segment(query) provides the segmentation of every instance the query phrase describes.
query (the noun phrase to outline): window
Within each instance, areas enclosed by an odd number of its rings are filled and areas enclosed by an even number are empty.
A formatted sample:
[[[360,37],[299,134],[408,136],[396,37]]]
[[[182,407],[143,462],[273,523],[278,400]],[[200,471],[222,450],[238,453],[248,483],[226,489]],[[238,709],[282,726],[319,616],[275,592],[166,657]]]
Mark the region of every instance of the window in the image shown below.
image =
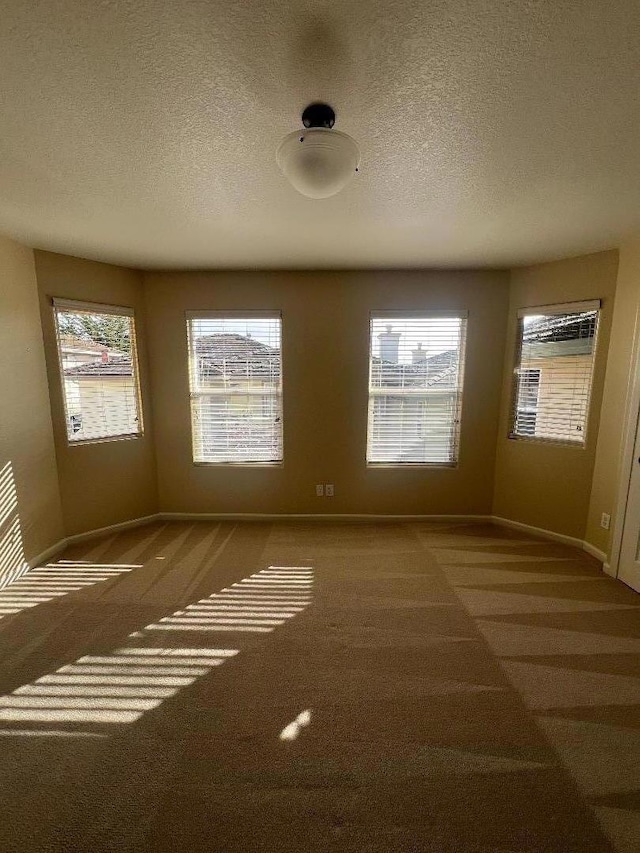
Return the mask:
[[[283,461],[282,401],[281,319],[279,314],[271,312],[244,312],[237,314],[226,312],[196,312],[187,314],[188,328],[193,455],[195,463],[273,463]]]
[[[460,314],[416,315],[388,313],[372,315],[370,323],[369,396],[367,448],[367,463],[456,465],[458,459],[466,319]]]
[[[142,426],[133,309],[73,302],[55,299],[53,303],[65,412],[67,440],[72,443],[138,436],[142,434]]]
[[[528,309],[520,312],[518,323],[518,346],[516,362],[510,437],[546,440],[584,445],[585,441],[600,302],[590,302]]]

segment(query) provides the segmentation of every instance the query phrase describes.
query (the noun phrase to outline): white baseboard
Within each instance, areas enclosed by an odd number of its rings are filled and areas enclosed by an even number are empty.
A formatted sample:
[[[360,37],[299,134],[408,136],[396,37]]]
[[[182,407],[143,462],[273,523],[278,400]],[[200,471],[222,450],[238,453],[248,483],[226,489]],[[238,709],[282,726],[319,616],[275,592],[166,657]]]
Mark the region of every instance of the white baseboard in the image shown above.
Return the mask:
[[[41,565],[47,562],[66,547],[67,543],[67,539],[63,538],[38,555],[27,561],[28,569],[31,569]]]
[[[603,552],[584,540],[574,537],[504,518],[503,517],[493,516],[492,521],[496,524],[524,532],[553,541],[556,541],[585,551],[603,564],[603,570],[605,570],[607,555]]]
[[[491,516],[470,514],[466,515],[389,514],[311,513],[201,513],[161,512],[157,515],[163,520],[224,521],[280,521],[301,520],[324,521],[398,521],[464,522],[470,522],[491,521]]]
[[[129,520],[84,532],[66,537],[66,543],[67,545],[85,541],[101,536],[140,526],[159,519],[159,514],[155,513],[150,515]]]
[[[537,527],[498,516],[493,516],[492,519],[495,524],[535,535],[539,537],[551,540],[582,549],[583,545],[583,540],[563,534]]]
[[[40,554],[28,561],[29,569],[46,562],[69,545],[139,526],[155,521],[292,521],[299,520],[314,521],[407,522],[413,521],[458,523],[479,522],[489,522],[545,539],[558,542],[584,550],[603,564],[603,570],[608,574],[614,576],[610,566],[607,561],[607,555],[586,541],[556,532],[497,516],[477,514],[357,514],[283,513],[279,514],[267,513],[204,513],[160,512],[65,537]]]
[[[158,519],[159,514],[153,514],[147,516],[129,520],[104,527],[95,529],[81,533],[71,535],[60,540],[41,553],[27,561],[28,568],[31,569],[41,565],[49,561],[71,544],[90,540],[101,536],[142,525]]]
[[[607,557],[606,553],[592,545],[592,544],[584,540],[583,545],[583,550],[592,556],[596,559],[603,564],[603,571],[606,563],[607,565]]]

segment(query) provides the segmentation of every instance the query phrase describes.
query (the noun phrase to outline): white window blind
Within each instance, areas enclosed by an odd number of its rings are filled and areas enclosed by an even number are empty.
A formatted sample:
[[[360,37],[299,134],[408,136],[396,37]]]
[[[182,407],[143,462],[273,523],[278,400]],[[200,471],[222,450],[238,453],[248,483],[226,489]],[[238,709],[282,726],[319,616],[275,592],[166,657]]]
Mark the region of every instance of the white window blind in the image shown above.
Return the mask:
[[[279,462],[283,458],[281,316],[272,312],[244,312],[238,315],[227,312],[196,312],[187,314],[188,330],[193,450],[194,461],[201,463],[252,463]]]
[[[370,349],[367,463],[455,465],[458,458],[466,321],[463,315],[397,315],[388,313],[372,315],[370,323]]]
[[[512,408],[510,437],[566,442],[582,445],[585,441],[599,313],[599,302],[591,302],[536,308],[520,312]]]
[[[120,438],[142,434],[142,424],[133,311],[128,308],[80,303],[54,299],[53,303],[65,412],[67,437],[70,443]]]

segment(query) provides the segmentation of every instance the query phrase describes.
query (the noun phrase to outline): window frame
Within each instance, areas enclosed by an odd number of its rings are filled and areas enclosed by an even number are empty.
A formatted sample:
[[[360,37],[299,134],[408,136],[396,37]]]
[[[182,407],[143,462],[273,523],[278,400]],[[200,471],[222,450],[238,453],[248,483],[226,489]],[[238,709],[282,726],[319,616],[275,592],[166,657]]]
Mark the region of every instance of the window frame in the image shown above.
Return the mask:
[[[507,438],[513,441],[555,446],[585,450],[590,432],[589,427],[600,329],[602,299],[526,307],[518,309],[516,317],[516,337],[514,353]],[[596,311],[596,318],[591,357],[591,367],[585,408],[584,425],[580,440],[575,440],[545,436],[526,435],[515,432],[519,391],[519,376],[522,369],[521,364],[523,340],[524,319],[529,316],[549,316],[575,313],[578,314]],[[538,401],[541,385],[541,381],[538,391]]]
[[[197,310],[193,309],[185,311],[186,342],[187,350],[187,376],[189,403],[189,421],[191,433],[191,462],[194,467],[255,468],[263,467],[280,468],[284,465],[285,432],[284,423],[284,325],[282,311],[277,309],[209,309]],[[278,399],[280,404],[280,438],[281,458],[277,460],[256,460],[252,461],[240,460],[200,460],[196,458],[196,431],[194,427],[194,399],[206,396],[247,396],[247,391],[241,389],[236,392],[228,390],[223,394],[215,395],[205,392],[193,390],[195,376],[192,355],[192,320],[206,320],[207,319],[252,320],[269,319],[278,320],[280,325],[280,378],[278,392],[268,392]],[[254,396],[266,396],[263,392]]]
[[[386,309],[369,311],[368,327],[366,435],[365,444],[365,464],[367,468],[374,469],[392,468],[397,469],[458,469],[460,462],[460,457],[464,400],[464,384],[466,369],[466,354],[469,313],[467,309],[453,310]],[[453,444],[455,455],[451,462],[435,461],[373,461],[369,459],[369,453],[371,429],[371,411],[372,399],[392,396],[421,397],[420,392],[415,392],[406,394],[381,391],[372,393],[371,379],[372,373],[373,333],[373,321],[386,319],[398,321],[421,319],[425,320],[448,319],[459,319],[461,323],[460,341],[458,355],[458,379],[457,388],[453,392],[456,409],[453,425],[455,429],[455,438]]]
[[[67,446],[72,447],[118,441],[133,440],[143,438],[145,433],[138,353],[135,312],[132,307],[89,302],[51,297],[57,360],[64,417],[64,433]],[[136,404],[138,428],[136,432],[116,434],[91,438],[71,439],[69,434],[71,419],[66,389],[58,315],[58,311],[73,313],[87,313],[100,315],[125,316],[131,320],[131,351],[132,373],[134,388],[134,399]]]

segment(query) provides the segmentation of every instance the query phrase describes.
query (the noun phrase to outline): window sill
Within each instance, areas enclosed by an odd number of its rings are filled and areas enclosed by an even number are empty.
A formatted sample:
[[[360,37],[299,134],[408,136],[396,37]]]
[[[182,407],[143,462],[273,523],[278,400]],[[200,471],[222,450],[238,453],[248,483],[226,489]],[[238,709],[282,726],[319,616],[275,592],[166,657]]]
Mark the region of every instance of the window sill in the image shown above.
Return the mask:
[[[507,440],[529,444],[544,445],[556,447],[561,447],[582,450],[586,449],[586,441],[573,441],[539,437],[531,437],[509,434]]]
[[[457,462],[448,463],[442,462],[408,463],[380,462],[366,462],[367,469],[418,469],[423,470],[444,469],[448,470],[457,469],[459,466]]]
[[[195,461],[195,459],[192,463],[194,467],[215,468],[284,468],[284,461],[272,462],[215,462]]]
[[[72,440],[67,439],[67,446],[70,447],[84,446],[109,443],[134,440],[139,439],[144,437],[144,433],[136,433],[134,434],[129,434],[99,438]]]

